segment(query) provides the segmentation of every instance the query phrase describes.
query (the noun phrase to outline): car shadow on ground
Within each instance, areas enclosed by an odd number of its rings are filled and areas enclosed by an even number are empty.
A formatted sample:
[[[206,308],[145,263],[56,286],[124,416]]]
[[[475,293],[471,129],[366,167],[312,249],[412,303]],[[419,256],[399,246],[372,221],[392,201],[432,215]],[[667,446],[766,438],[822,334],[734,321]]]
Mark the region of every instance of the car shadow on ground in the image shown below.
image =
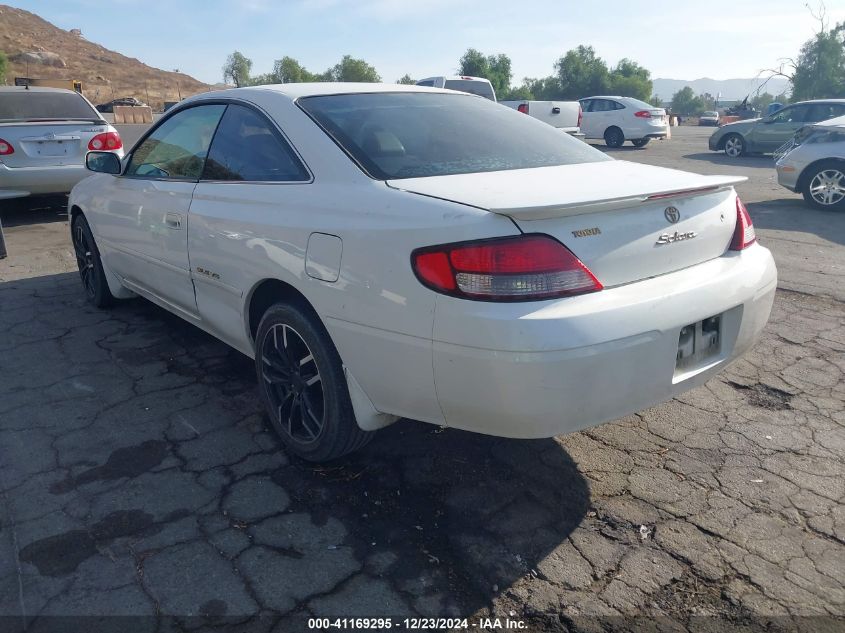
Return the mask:
[[[328,464],[313,464],[285,455],[259,403],[253,361],[171,314],[141,299],[121,302],[104,314],[83,301],[77,274],[64,274],[0,283],[0,328],[11,335],[2,352],[9,366],[20,369],[22,385],[36,364],[80,392],[61,400],[61,415],[49,414],[53,437],[74,436],[66,446],[61,438],[53,443],[57,462],[76,464],[72,478],[63,470],[36,492],[65,508],[79,495],[88,504],[122,508],[141,477],[155,481],[156,499],[121,511],[119,536],[109,533],[97,547],[129,540],[136,564],[150,567],[143,581],[147,593],[161,595],[150,558],[168,544],[164,539],[172,523],[218,524],[232,533],[251,534],[251,543],[226,555],[240,574],[273,594],[254,611],[269,611],[291,580],[287,571],[294,559],[340,581],[364,573],[367,600],[380,600],[385,582],[406,604],[369,605],[390,615],[467,615],[487,607],[521,578],[538,575],[538,565],[562,547],[572,547],[567,538],[586,515],[591,500],[587,482],[566,450],[556,440],[507,440],[402,420],[383,430],[363,450]],[[65,569],[66,549],[55,547],[66,536],[62,511],[55,511],[55,525],[34,541],[24,532],[19,535],[24,558],[48,575],[76,573]],[[269,523],[299,516],[307,517],[308,532],[297,545],[278,550],[261,541]],[[28,427],[32,408],[44,406],[51,394],[42,389],[14,390],[22,406],[0,417],[0,429]],[[220,563],[218,548],[206,548],[190,562],[198,575]],[[198,476],[197,500],[173,493],[191,472]],[[111,516],[86,515],[86,529],[96,535]],[[152,525],[159,531],[155,547],[143,544]],[[110,384],[107,392],[84,391],[104,379]],[[309,596],[291,590],[299,605],[311,604]],[[213,594],[187,605],[196,613]],[[52,363],[51,336],[56,338],[59,362]],[[14,388],[17,378],[10,376],[0,393]],[[184,592],[183,603],[199,591]],[[133,528],[133,516],[146,519]],[[164,506],[177,501],[179,512]],[[398,362],[374,357],[373,363]],[[17,481],[20,472],[3,474]],[[172,578],[185,573],[174,566]],[[63,430],[62,420],[75,421]],[[239,608],[230,603],[229,615]]]
[[[681,158],[708,162],[714,164],[735,167],[752,167],[769,168],[774,169],[774,158],[770,155],[746,155],[735,158],[731,158],[727,156],[722,152],[700,152],[702,153],[686,154]]]
[[[67,221],[67,204],[68,198],[65,194],[57,196],[35,196],[5,200],[0,200],[0,220],[5,228],[24,225]]]
[[[801,233],[812,233],[824,240],[840,244],[845,244],[845,212],[840,211],[819,209],[809,206],[798,193],[792,199],[769,200],[762,202],[750,203],[746,205],[756,228],[766,230],[772,230]]]

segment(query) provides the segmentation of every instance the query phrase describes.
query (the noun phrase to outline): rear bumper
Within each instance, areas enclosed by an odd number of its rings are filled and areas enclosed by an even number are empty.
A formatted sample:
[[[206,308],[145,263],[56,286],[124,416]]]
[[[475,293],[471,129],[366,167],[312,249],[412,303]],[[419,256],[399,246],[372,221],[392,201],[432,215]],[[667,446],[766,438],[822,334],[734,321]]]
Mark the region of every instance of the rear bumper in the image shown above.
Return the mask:
[[[82,165],[74,165],[39,167],[28,167],[10,168],[0,163],[0,198],[9,197],[20,197],[35,194],[68,193],[79,181],[92,174]]]
[[[770,251],[756,244],[741,253],[734,253],[675,273],[579,297],[538,304],[486,304],[438,296],[434,332],[434,375],[438,401],[448,426],[499,436],[526,438],[539,438],[564,434],[627,415],[662,402],[701,384],[744,352],[757,340],[769,317],[777,281],[775,266]],[[722,314],[722,334],[718,353],[700,366],[676,372],[676,358],[681,327]]]
[[[669,134],[669,130],[668,123],[657,124],[653,123],[646,123],[623,127],[623,130],[626,140],[634,140],[644,138],[666,138]]]

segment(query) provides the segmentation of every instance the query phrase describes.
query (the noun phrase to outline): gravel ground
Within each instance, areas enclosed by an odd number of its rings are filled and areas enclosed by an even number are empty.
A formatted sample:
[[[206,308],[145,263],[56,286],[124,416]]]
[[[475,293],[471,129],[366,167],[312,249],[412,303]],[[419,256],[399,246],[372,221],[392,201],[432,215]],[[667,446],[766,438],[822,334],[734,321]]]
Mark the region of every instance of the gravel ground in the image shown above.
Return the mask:
[[[759,345],[707,385],[661,406],[573,435],[541,441],[516,441],[485,437],[404,420],[386,429],[364,451],[328,466],[314,466],[284,455],[260,410],[251,362],[193,327],[140,299],[123,303],[104,313],[83,301],[61,200],[7,203],[2,215],[10,258],[0,261],[0,628],[6,632],[93,622],[68,616],[137,616],[120,622],[123,630],[219,629],[305,630],[308,616],[468,617],[469,628],[496,630],[478,618],[505,617],[531,630],[590,631],[627,628],[653,631],[843,630],[845,619],[845,215],[808,210],[797,196],[777,187],[769,158],[728,159],[706,150],[707,129],[678,128],[670,141],[612,151],[616,158],[710,173],[744,174],[751,179],[739,187],[764,244],[774,252],[781,277],[772,318]]]

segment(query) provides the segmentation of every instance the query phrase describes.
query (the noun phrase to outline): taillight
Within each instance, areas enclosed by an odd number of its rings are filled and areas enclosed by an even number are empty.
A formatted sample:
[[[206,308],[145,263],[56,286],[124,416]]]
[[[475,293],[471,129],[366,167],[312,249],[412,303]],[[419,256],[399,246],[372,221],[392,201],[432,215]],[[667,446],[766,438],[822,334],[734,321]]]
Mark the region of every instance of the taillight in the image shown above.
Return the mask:
[[[11,144],[3,139],[0,139],[0,156],[10,155],[14,153],[14,149]]]
[[[524,114],[528,114],[528,104],[526,103],[522,103],[518,105],[517,110],[520,112]]]
[[[582,123],[582,121],[583,111],[579,103],[578,117],[577,120],[577,127],[580,128]]]
[[[534,234],[520,236],[452,244],[418,249],[412,253],[412,267],[419,280],[426,286],[438,292],[467,299],[494,301],[528,301],[576,295],[602,290],[603,286],[583,263],[561,243],[546,235]]]
[[[638,111],[634,113],[635,118],[636,117],[643,118],[651,118],[651,115],[652,116],[650,112],[646,110],[641,110],[643,111]]]
[[[117,132],[106,132],[95,135],[88,143],[88,150],[93,151],[109,151],[119,149],[123,147],[122,140]]]
[[[756,235],[752,220],[745,206],[737,195],[736,202],[737,219],[735,230],[729,250],[739,251],[753,244],[756,240]]]

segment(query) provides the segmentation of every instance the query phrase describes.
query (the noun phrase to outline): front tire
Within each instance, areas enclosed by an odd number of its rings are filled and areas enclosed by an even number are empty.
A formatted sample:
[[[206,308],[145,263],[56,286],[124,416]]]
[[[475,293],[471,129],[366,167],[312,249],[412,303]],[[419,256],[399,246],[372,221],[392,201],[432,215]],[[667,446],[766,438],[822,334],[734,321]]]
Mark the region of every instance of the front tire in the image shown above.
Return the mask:
[[[362,447],[372,439],[374,433],[361,430],[355,418],[340,357],[323,325],[311,311],[295,304],[277,303],[269,308],[262,318],[257,331],[255,363],[261,397],[274,428],[289,451],[306,460],[317,462],[333,460]]]
[[[746,153],[746,144],[743,137],[738,134],[729,134],[725,139],[723,148],[726,155],[731,158],[738,158]]]
[[[845,163],[834,161],[824,161],[813,167],[805,180],[805,184],[802,190],[803,197],[808,204],[816,208],[841,211],[845,210]]]
[[[650,139],[648,138],[644,138],[642,139],[636,139],[631,141],[634,147],[640,148],[644,147],[649,143]]]
[[[622,146],[625,141],[624,134],[620,128],[614,126],[607,129],[604,134],[604,139],[607,146],[611,148],[618,148]]]
[[[73,219],[71,227],[71,236],[80,275],[85,291],[87,301],[98,308],[106,308],[114,302],[114,298],[109,289],[99,252],[89,225],[84,215],[80,214]]]

